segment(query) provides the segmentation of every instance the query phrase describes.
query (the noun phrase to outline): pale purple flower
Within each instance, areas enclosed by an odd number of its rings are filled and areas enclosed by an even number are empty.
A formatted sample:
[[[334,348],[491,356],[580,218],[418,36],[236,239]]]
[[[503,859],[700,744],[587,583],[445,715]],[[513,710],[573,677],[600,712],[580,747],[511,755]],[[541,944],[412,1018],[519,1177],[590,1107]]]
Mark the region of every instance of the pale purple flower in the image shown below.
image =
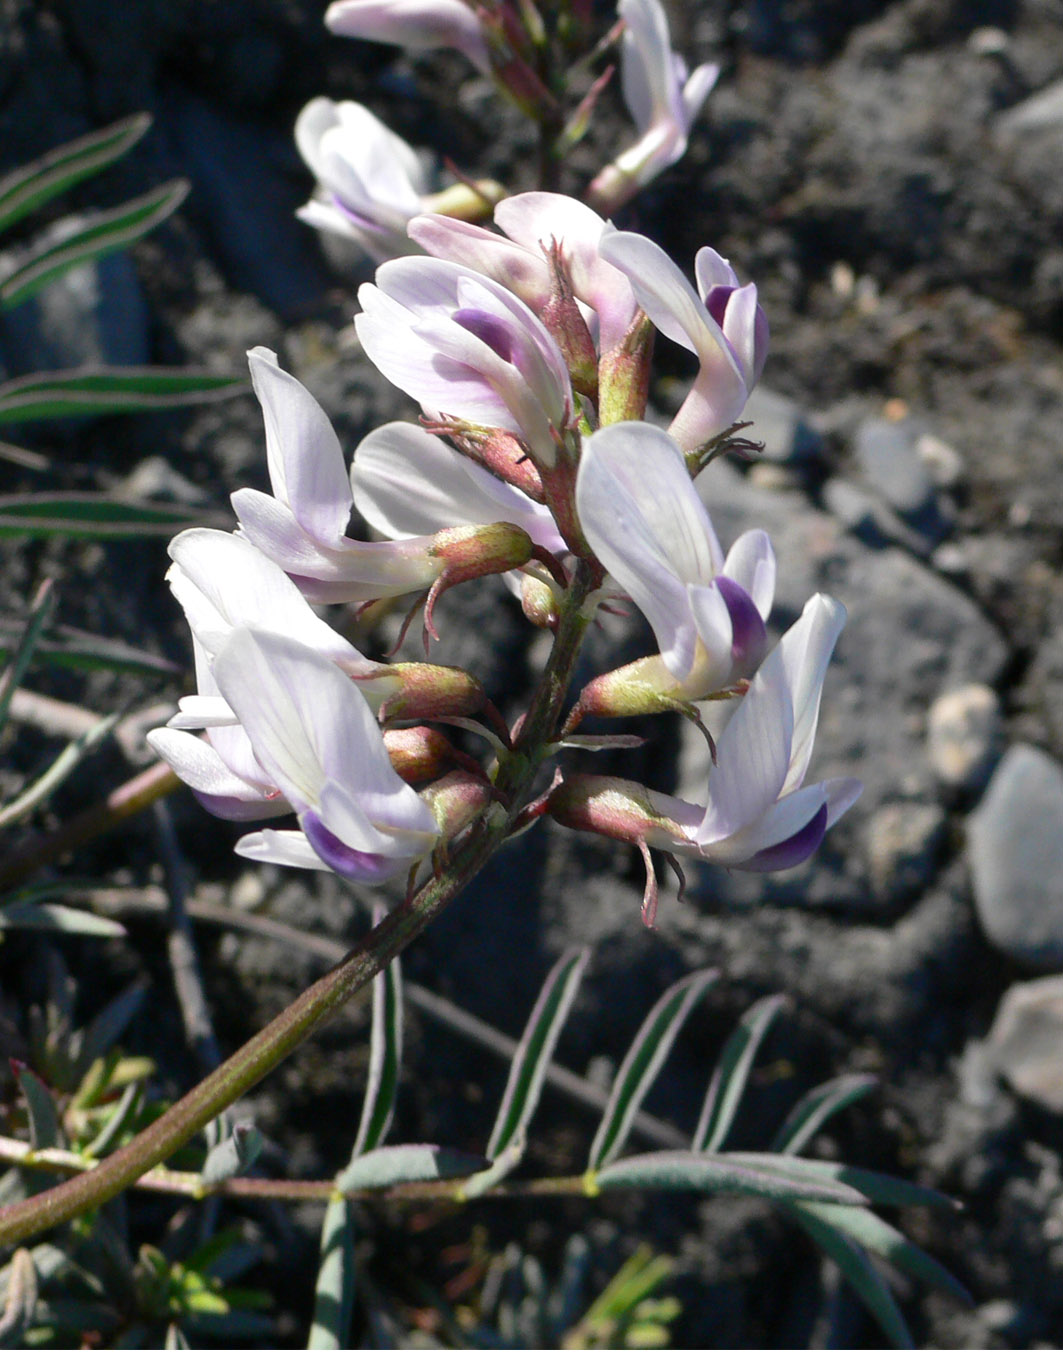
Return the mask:
[[[767,354],[769,328],[753,283],[741,287],[731,265],[708,246],[699,250],[695,262],[697,292],[660,246],[643,236],[607,228],[601,240],[601,255],[628,276],[641,307],[661,333],[698,355],[700,369],[694,384],[668,431],[685,452],[698,447],[727,429],[740,417],[750,393],[761,374]]]
[[[691,127],[719,74],[719,66],[707,62],[688,74],[684,60],[673,51],[665,11],[659,0],[619,0],[618,14],[626,25],[621,41],[621,82],[624,99],[638,132],[638,139],[601,172],[589,189],[591,200],[607,211],[617,208],[642,186],[684,155]]]
[[[577,481],[577,511],[584,534],[604,568],[646,615],[660,646],[662,688],[673,697],[698,700],[751,674],[766,652],[766,622],[774,595],[775,557],[766,534],[756,529],[740,536],[725,557],[704,504],[690,478],[684,458],[674,441],[657,427],[637,422],[621,422],[598,431],[584,441]]]
[[[440,415],[477,425],[502,429],[523,438],[537,464],[551,468],[556,460],[558,444],[572,415],[573,399],[566,363],[555,341],[530,308],[505,287],[468,268],[435,258],[402,258],[381,265],[374,284],[365,284],[358,290],[362,312],[355,317],[356,331],[369,358],[389,380],[416,400],[430,417]]]
[[[572,197],[546,192],[529,192],[505,199],[495,208],[495,221],[505,235],[439,215],[423,215],[410,221],[409,234],[428,254],[470,267],[510,289],[539,314],[551,299],[556,285],[548,254],[556,241],[575,298],[584,305],[585,318],[603,354],[620,343],[638,310],[631,284],[624,274],[603,259],[598,247],[606,222],[592,209]]]
[[[813,747],[826,668],[845,621],[843,605],[821,593],[808,601],[799,620],[790,628],[760,668],[717,742],[717,760],[710,770],[704,808],[651,792],[652,809],[675,824],[675,831],[650,832],[648,844],[727,867],[764,872],[786,868],[806,860],[819,846],[825,833],[856,800],[862,789],[858,779],[838,778],[803,787]]]
[[[557,555],[568,550],[549,509],[454,450],[418,425],[394,421],[371,432],[357,447],[350,474],[356,510],[373,529],[394,540],[435,533],[447,527],[508,522],[525,530],[534,543]]]
[[[392,132],[363,105],[350,101],[336,102],[322,96],[305,105],[295,124],[295,141],[300,153],[319,183],[319,194],[296,213],[311,226],[354,239],[376,263],[416,250],[406,232],[407,221],[422,210],[422,197],[427,191],[427,177],[418,156],[408,144]]]
[[[401,543],[370,543],[351,539],[346,532],[353,501],[348,471],[337,436],[321,406],[296,378],[279,367],[275,354],[261,347],[248,353],[252,379],[265,419],[267,460],[273,495],[244,487],[230,497],[243,533],[257,548],[290,575],[306,597],[316,602],[346,602],[398,596],[430,586],[439,575],[443,565],[430,555],[431,539],[413,538]]]
[[[332,32],[338,35],[397,45],[412,51],[452,48],[459,50],[485,75],[490,72],[488,47],[473,5],[460,0],[335,0],[326,11],[325,23]]]
[[[214,659],[212,669],[219,690],[234,711],[262,768],[297,814],[301,832],[262,831],[240,839],[236,851],[261,861],[328,868],[349,880],[375,885],[405,872],[433,848],[440,831],[426,803],[394,772],[373,712],[358,690],[332,662],[297,641],[272,633],[236,629]]]

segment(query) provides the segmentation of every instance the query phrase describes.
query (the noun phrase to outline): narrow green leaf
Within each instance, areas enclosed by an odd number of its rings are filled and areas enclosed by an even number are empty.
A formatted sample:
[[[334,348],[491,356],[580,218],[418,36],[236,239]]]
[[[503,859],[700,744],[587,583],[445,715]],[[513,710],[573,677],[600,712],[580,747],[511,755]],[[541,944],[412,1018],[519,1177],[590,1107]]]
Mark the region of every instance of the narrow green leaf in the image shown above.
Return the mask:
[[[180,1327],[175,1322],[171,1322],[167,1329],[164,1346],[166,1350],[187,1350],[192,1347]]]
[[[23,217],[81,180],[97,172],[126,154],[147,131],[152,121],[149,114],[139,113],[59,146],[26,165],[19,167],[0,180],[0,232],[5,231]]]
[[[10,1265],[10,1276],[4,1312],[0,1317],[0,1347],[20,1347],[26,1329],[34,1322],[39,1296],[39,1283],[33,1256],[27,1248],[17,1248],[13,1254]]]
[[[0,283],[0,308],[11,309],[28,300],[54,279],[79,265],[127,247],[149,232],[175,211],[187,194],[190,186],[186,180],[174,180],[94,218],[91,223],[62,240],[35,250],[31,247],[25,260]]]
[[[0,384],[0,425],[55,418],[164,409],[235,395],[247,388],[248,380],[239,375],[221,374],[203,369],[159,366],[139,367],[113,367],[99,366],[30,374]]]
[[[597,1170],[608,1164],[622,1149],[631,1125],[652,1082],[671,1049],[680,1028],[691,1008],[719,974],[714,970],[702,970],[682,979],[667,990],[643,1022],[623,1062],[614,1082],[606,1109],[598,1129],[590,1152],[588,1169]]]
[[[126,935],[126,929],[116,921],[104,918],[86,911],[58,904],[27,902],[16,902],[0,906],[0,930],[13,929],[25,929],[48,930],[61,933],[87,935],[102,937],[121,937]]]
[[[938,1191],[891,1176],[838,1163],[767,1152],[732,1152],[729,1158],[750,1168],[775,1172],[814,1183],[830,1182],[847,1185],[860,1193],[866,1201],[880,1205],[903,1206],[955,1207],[954,1201]]]
[[[351,1159],[377,1148],[384,1141],[391,1124],[401,1069],[403,1029],[403,1005],[400,962],[397,956],[384,971],[377,973],[372,982],[372,1012],[368,1077],[359,1126]],[[384,912],[376,911],[373,922],[378,922]]]
[[[346,1194],[369,1189],[384,1188],[401,1183],[463,1178],[486,1167],[487,1163],[484,1157],[433,1145],[404,1145],[373,1150],[353,1161],[336,1179],[335,1186],[338,1192]]]
[[[231,1134],[224,1140],[209,1149],[200,1176],[204,1186],[213,1186],[244,1172],[254,1163],[263,1148],[264,1139],[252,1122],[242,1122],[234,1125]]]
[[[892,1343],[899,1348],[914,1348],[914,1343],[893,1296],[884,1280],[863,1249],[847,1235],[813,1215],[802,1205],[793,1205],[788,1208],[813,1240],[838,1266],[846,1280],[870,1311]]]
[[[185,1266],[216,1281],[227,1282],[236,1278],[253,1266],[261,1259],[263,1252],[262,1246],[256,1241],[247,1239],[238,1225],[223,1231],[209,1239],[184,1260]]]
[[[169,676],[178,672],[178,667],[168,661],[122,642],[99,636],[64,625],[50,628],[34,649],[35,664],[46,663],[83,671],[101,670],[152,676]],[[17,645],[14,629],[8,620],[0,618],[0,664],[8,658]]]
[[[877,1086],[876,1077],[865,1075],[844,1075],[823,1083],[808,1092],[792,1109],[773,1141],[771,1150],[779,1153],[796,1154],[802,1150],[830,1117],[864,1096]]]
[[[128,1122],[130,1122],[140,1101],[141,1089],[140,1084],[132,1083],[126,1086],[117,1102],[111,1115],[97,1135],[85,1149],[85,1156],[92,1158],[103,1158],[116,1144]]]
[[[758,1050],[762,1041],[784,1002],[784,995],[775,995],[758,1000],[742,1017],[727,1042],[712,1076],[693,1139],[692,1148],[697,1151],[716,1151],[721,1148],[732,1125]]]
[[[590,954],[588,948],[567,951],[552,969],[538,996],[511,1064],[506,1086],[486,1152],[489,1159],[496,1161],[515,1139],[525,1132],[538,1104],[546,1071],[577,992]]]
[[[142,1005],[148,993],[148,986],[133,982],[96,1014],[84,1031],[78,1053],[77,1062],[79,1071],[85,1071],[93,1061],[106,1055],[120,1038]]]
[[[202,513],[183,510],[174,505],[122,499],[104,494],[70,492],[0,496],[0,537],[45,536],[57,535],[105,540],[147,536],[169,536],[203,521]]]
[[[76,768],[86,755],[102,742],[118,722],[118,713],[103,718],[82,735],[70,741],[41,777],[13,801],[0,809],[0,829],[4,829],[28,815],[51,796]],[[83,915],[84,912],[71,911],[70,916]],[[105,929],[97,932],[109,932]]]
[[[15,644],[8,666],[0,680],[0,730],[4,728],[14,691],[21,682],[41,639],[41,635],[51,616],[55,604],[54,587],[51,580],[46,579],[38,589],[30,605],[30,613]]]
[[[322,1228],[320,1260],[315,1289],[313,1318],[307,1345],[307,1349],[348,1349],[356,1285],[353,1239],[353,1214],[351,1204],[342,1200],[335,1200],[328,1203]]]
[[[66,1149],[58,1112],[51,1091],[34,1073],[21,1063],[13,1063],[20,1086],[27,1103],[31,1147],[35,1150],[57,1148]]]
[[[786,1173],[782,1168],[751,1166],[732,1153],[707,1153],[660,1150],[617,1161],[588,1177],[591,1191],[617,1188],[738,1193],[785,1201],[812,1200],[863,1206],[868,1201],[858,1190],[844,1183],[825,1180],[818,1182]]]
[[[946,1292],[965,1305],[973,1304],[969,1293],[940,1262],[905,1237],[900,1231],[865,1208],[819,1203],[803,1203],[794,1205],[793,1212],[803,1224],[809,1215],[852,1238],[860,1246],[885,1259],[901,1271],[933,1288]]]

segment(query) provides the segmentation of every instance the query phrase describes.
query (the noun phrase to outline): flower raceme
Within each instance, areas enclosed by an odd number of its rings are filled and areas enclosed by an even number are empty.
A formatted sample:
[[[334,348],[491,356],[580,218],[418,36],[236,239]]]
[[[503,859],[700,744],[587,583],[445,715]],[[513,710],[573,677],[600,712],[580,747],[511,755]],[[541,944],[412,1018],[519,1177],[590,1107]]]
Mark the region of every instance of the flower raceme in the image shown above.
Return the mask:
[[[767,650],[766,622],[774,595],[775,557],[766,534],[756,529],[742,534],[725,557],[704,504],[692,482],[682,453],[667,433],[644,423],[622,422],[598,431],[584,441],[576,488],[577,510],[584,535],[610,576],[644,613],[657,638],[661,653],[598,678],[585,688],[578,707],[583,714],[632,715],[698,700],[726,690],[755,671]]]
[[[558,786],[547,801],[546,812],[572,828],[589,830],[642,846],[649,871],[644,907],[647,923],[652,924],[657,890],[647,849],[652,848],[724,867],[767,872],[800,864],[817,849],[826,832],[857,799],[862,787],[856,779],[838,778],[803,787],[813,747],[825,670],[845,619],[844,607],[826,595],[816,595],[759,669],[718,741],[717,758],[710,771],[704,806],[655,792],[627,780],[573,775]]]

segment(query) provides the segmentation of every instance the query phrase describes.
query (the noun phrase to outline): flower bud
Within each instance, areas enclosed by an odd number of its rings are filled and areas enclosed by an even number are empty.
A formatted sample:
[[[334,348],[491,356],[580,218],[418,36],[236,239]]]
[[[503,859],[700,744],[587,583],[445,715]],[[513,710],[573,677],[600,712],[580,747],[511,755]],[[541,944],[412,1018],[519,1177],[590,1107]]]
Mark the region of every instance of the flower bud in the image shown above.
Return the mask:
[[[511,523],[500,522],[486,525],[467,525],[444,530],[435,535],[429,555],[444,564],[441,580],[445,578],[448,587],[483,575],[500,573],[523,566],[532,558],[535,544],[525,530]]]
[[[394,691],[380,707],[380,719],[385,722],[413,719],[441,719],[447,717],[468,716],[482,710],[485,696],[482,683],[460,668],[416,662],[402,662],[386,667],[388,674],[394,676],[396,683]]]
[[[599,365],[599,422],[602,427],[628,420],[641,420],[646,412],[655,330],[645,312],[638,310],[621,343],[602,355]]]
[[[393,768],[406,783],[417,784],[441,777],[456,765],[464,763],[467,757],[461,754],[442,733],[426,726],[384,730],[383,741]]]
[[[556,628],[559,618],[555,593],[549,584],[533,575],[525,573],[521,586],[521,601],[524,614],[533,625],[540,628],[552,630]]]
[[[455,770],[424,789],[421,795],[438,823],[443,841],[450,840],[480,815],[495,797],[494,789],[485,779],[466,770]]]
[[[642,785],[630,780],[599,775],[576,775],[567,776],[551,793],[546,804],[546,813],[568,828],[600,834],[612,839],[638,845],[651,844],[661,836],[668,842],[685,837],[682,827],[654,809],[652,793]]]
[[[598,360],[594,342],[583,315],[578,305],[565,266],[562,249],[556,240],[551,242],[547,255],[553,281],[551,293],[541,313],[541,319],[556,341],[566,361],[574,390],[596,402],[598,398]]]

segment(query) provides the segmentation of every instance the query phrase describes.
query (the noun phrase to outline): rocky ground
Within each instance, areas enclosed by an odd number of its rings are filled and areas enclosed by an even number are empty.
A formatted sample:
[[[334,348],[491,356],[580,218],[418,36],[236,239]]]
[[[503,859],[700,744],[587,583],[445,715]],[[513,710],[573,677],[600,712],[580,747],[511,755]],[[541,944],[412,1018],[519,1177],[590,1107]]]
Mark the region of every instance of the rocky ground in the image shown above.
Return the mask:
[[[764,451],[701,478],[722,539],[752,525],[769,529],[781,563],[780,626],[819,588],[845,601],[850,616],[825,693],[815,767],[864,779],[864,796],[809,866],[763,880],[705,870],[681,903],[665,892],[656,933],[641,927],[638,856],[545,828],[515,843],[406,957],[409,977],[516,1034],[553,959],[574,940],[592,944],[595,958],[560,1057],[581,1073],[615,1060],[654,998],[685,971],[713,964],[723,973],[681,1041],[651,1110],[691,1126],[713,1054],[746,1004],[771,992],[789,997],[738,1132],[759,1146],[796,1093],[840,1070],[873,1072],[882,1087],[819,1140],[821,1152],[917,1179],[964,1200],[955,1217],[908,1213],[900,1223],[971,1289],[973,1308],[902,1288],[903,1305],[920,1345],[1042,1348],[1063,1344],[1063,285],[1063,6],[1056,0],[794,0],[670,5],[679,50],[725,67],[686,158],[623,215],[685,263],[710,242],[757,284],[773,330],[772,356],[748,411]],[[178,173],[193,183],[185,208],[130,254],[2,319],[0,361],[7,374],[87,362],[186,362],[237,370],[252,344],[274,347],[327,407],[349,448],[368,427],[410,410],[358,354],[347,329],[363,270],[292,218],[310,187],[289,135],[297,109],[316,93],[363,99],[411,141],[527,188],[527,136],[456,60],[406,58],[327,37],[314,0],[142,0],[118,8],[102,0],[0,2],[0,170],[125,113],[149,109],[156,125],[125,163],[72,193],[66,207],[109,205]],[[878,1344],[877,1332],[804,1241],[766,1208],[654,1200],[599,1216],[589,1229],[605,1275],[642,1238],[680,1258],[678,1343],[689,1347]],[[120,489],[224,514],[231,489],[266,481],[258,406],[244,396],[181,416],[129,418],[38,432],[47,472],[0,466],[9,489]],[[161,544],[86,545],[3,543],[4,606],[15,611],[46,573],[58,580],[61,621],[130,642],[188,668],[187,638],[164,586]],[[282,1174],[329,1176],[346,1158],[362,1083],[364,1014],[342,1019],[269,1080],[250,1104]],[[230,831],[178,797],[171,811],[195,898],[252,910],[335,942],[357,936],[354,909],[335,882],[239,868]],[[416,1010],[397,1135],[481,1147],[504,1074],[465,1040]],[[292,947],[204,928],[198,936],[219,1045],[229,1051],[321,970],[321,959]],[[151,1016],[133,1034],[174,1092],[195,1077],[159,932],[133,920],[129,944],[65,946],[87,1012],[130,975],[152,980]],[[487,585],[445,599],[438,659],[472,667],[506,711],[517,712],[541,645],[506,597]],[[702,737],[664,721],[616,770],[695,797],[708,767]],[[158,892],[159,830],[149,817],[76,860],[73,871]],[[286,1267],[265,1280],[279,1297],[283,1342],[300,1344],[317,1227],[308,1212],[275,1241]],[[171,701],[187,686],[39,671],[32,686],[97,711]],[[498,1248],[514,1237],[550,1262],[585,1213],[484,1214],[475,1218]],[[594,1123],[556,1095],[540,1112],[531,1163],[572,1170]],[[126,755],[105,750],[55,802],[53,818],[71,813],[129,774]],[[5,942],[6,1002],[15,1014],[41,982],[40,945]],[[413,1241],[383,1221],[375,1229],[409,1270],[462,1227],[429,1225]],[[596,635],[588,665],[613,666],[647,645],[631,623]],[[657,409],[673,406],[687,370],[663,344]],[[9,769],[40,757],[41,734],[23,724],[6,745]],[[607,122],[578,156],[591,169],[616,126]]]

